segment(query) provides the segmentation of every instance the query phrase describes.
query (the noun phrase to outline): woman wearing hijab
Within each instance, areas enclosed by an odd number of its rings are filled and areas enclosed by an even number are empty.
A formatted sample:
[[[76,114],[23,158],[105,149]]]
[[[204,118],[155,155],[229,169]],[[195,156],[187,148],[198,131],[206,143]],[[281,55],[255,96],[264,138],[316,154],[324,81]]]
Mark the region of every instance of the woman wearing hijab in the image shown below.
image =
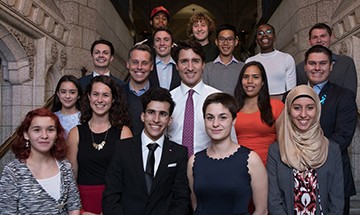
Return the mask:
[[[340,150],[336,143],[328,140],[324,135],[319,123],[321,111],[321,105],[318,96],[311,87],[305,85],[301,85],[291,90],[286,99],[284,110],[276,122],[276,128],[278,137],[278,141],[271,145],[269,149],[267,164],[267,168],[269,184],[269,212],[276,215],[289,214],[299,215],[300,214],[317,215],[342,214],[344,204],[343,181],[341,157]]]

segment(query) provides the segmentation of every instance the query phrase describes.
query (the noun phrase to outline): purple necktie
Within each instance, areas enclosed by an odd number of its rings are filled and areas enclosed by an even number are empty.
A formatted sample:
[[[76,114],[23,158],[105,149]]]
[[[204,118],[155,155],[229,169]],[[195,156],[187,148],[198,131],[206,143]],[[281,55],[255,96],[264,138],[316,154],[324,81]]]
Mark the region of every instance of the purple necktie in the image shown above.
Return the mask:
[[[195,91],[191,89],[188,92],[188,97],[186,103],[184,118],[183,130],[182,141],[182,145],[186,146],[188,149],[188,155],[189,157],[194,154],[194,107],[193,100],[192,96]]]

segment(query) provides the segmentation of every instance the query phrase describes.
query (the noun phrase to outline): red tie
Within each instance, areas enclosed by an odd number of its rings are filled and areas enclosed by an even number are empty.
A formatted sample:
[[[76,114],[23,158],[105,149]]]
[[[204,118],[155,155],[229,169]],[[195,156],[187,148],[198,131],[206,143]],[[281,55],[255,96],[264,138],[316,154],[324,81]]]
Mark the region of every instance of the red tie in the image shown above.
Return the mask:
[[[189,157],[194,154],[194,107],[193,100],[192,96],[195,91],[191,88],[188,92],[188,97],[186,103],[184,118],[183,130],[182,141],[182,145],[186,146],[188,149],[188,155]]]

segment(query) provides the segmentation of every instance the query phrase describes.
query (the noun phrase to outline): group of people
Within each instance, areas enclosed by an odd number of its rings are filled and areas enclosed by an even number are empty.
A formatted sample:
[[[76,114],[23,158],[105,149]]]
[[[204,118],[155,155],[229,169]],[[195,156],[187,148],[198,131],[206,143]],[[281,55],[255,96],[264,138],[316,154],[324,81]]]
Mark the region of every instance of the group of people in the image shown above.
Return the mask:
[[[331,29],[323,23],[317,24],[309,31],[309,41],[312,46],[305,54],[304,67],[297,69],[292,56],[274,49],[275,28],[267,23],[257,26],[256,42],[262,51],[244,63],[236,59],[233,53],[238,43],[236,28],[227,24],[221,25],[215,30],[214,21],[204,13],[196,13],[190,19],[188,33],[190,40],[180,41],[175,46],[171,32],[167,28],[170,13],[162,6],[152,9],[150,23],[154,29],[152,37],[135,45],[130,49],[126,65],[130,78],[126,83],[110,74],[109,67],[115,51],[110,41],[96,40],[90,50],[94,66],[92,73],[79,79],[71,75],[65,75],[59,81],[55,92],[52,110],[41,108],[30,111],[17,130],[17,138],[12,147],[16,159],[5,166],[0,182],[0,214],[161,214],[257,214],[349,214],[349,199],[356,193],[347,149],[350,145],[357,121],[357,112],[355,96],[357,86],[351,66],[344,76],[339,65],[347,65],[352,62],[351,58],[333,54],[328,48],[330,44]],[[216,38],[213,44],[210,38],[214,33]],[[354,88],[349,82],[356,85],[353,90],[338,85]]]

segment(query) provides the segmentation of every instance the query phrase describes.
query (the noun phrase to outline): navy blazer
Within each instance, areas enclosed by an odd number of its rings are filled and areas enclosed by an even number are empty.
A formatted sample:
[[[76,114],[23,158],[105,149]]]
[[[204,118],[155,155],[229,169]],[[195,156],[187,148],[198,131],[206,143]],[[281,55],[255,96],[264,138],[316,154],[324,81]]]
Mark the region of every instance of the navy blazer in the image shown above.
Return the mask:
[[[357,124],[357,107],[354,93],[347,89],[328,82],[322,89],[319,95],[322,105],[320,123],[326,137],[339,145],[341,151],[344,175],[345,191],[345,197],[349,197],[356,194],[356,191],[351,169],[350,159],[348,153],[348,147],[350,146]]]
[[[177,72],[176,65],[173,65],[172,68],[172,77],[169,91],[170,91],[179,86],[180,86],[181,82],[181,78],[178,71]],[[156,87],[160,87],[159,78],[157,72],[156,61],[154,61],[154,64],[153,69],[150,73],[148,77],[148,78],[150,82],[151,86]]]
[[[356,96],[357,92],[357,74],[355,65],[353,59],[347,56],[343,55],[341,55],[333,54],[333,68],[328,77],[329,81],[343,87],[351,90]],[[302,84],[307,84],[308,82],[308,78],[305,71],[304,70],[304,61],[301,61],[296,67],[297,81],[297,85]]]
[[[117,148],[105,178],[106,182],[106,187],[103,193],[103,197],[102,206],[104,215],[166,215],[185,215],[189,213],[191,207],[190,200],[190,191],[186,174],[187,166],[187,148],[171,141],[165,137],[160,164],[156,173],[150,193],[147,193],[143,163],[141,141],[141,134],[132,138],[121,140],[117,143]]]
[[[85,76],[78,79],[81,87],[83,91],[84,94],[86,90],[86,88],[90,83],[93,77],[93,73],[90,74]],[[110,76],[118,85],[120,88],[123,84],[124,86],[124,81],[121,80],[110,74]]]
[[[270,214],[277,215],[294,215],[294,190],[293,169],[281,161],[279,146],[277,142],[270,145],[268,153],[267,164],[266,166],[268,175],[269,190],[268,203],[268,207]],[[344,195],[342,167],[340,151],[338,145],[330,141],[329,146],[327,159],[323,166],[322,166],[316,170],[318,179],[320,196],[323,213],[327,215],[338,215],[343,213],[344,201]],[[316,210],[316,214],[320,215],[319,205],[317,200]]]

